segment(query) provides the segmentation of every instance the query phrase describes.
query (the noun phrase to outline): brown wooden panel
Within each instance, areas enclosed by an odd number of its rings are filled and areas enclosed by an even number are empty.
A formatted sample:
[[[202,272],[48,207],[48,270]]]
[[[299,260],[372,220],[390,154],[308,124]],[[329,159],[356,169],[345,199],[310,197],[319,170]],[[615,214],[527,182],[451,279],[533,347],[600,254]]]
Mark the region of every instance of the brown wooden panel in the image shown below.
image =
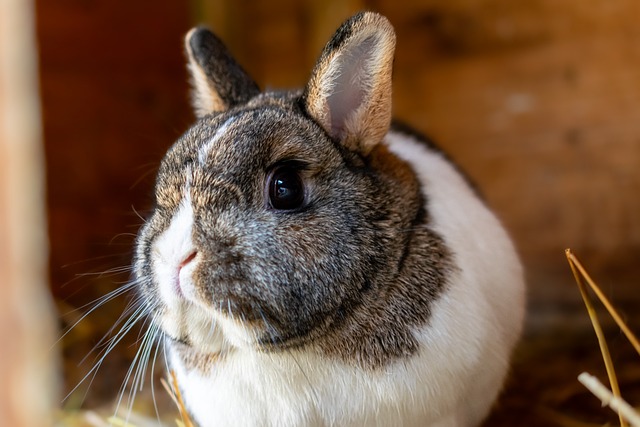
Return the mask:
[[[52,248],[51,262],[55,293],[68,295],[73,289],[61,289],[61,284],[73,278],[82,268],[60,269],[67,265],[85,261],[111,253],[128,252],[128,240],[123,248],[108,247],[112,239],[120,233],[135,232],[135,226],[140,223],[132,208],[144,210],[148,207],[152,179],[144,179],[145,175],[154,170],[165,150],[189,124],[191,115],[187,102],[187,90],[182,51],[182,36],[189,29],[188,12],[185,6],[172,2],[160,2],[153,6],[120,1],[90,2],[68,0],[57,2],[37,1],[45,143],[48,167],[49,203]],[[128,262],[126,256],[119,262]],[[142,178],[144,183],[135,185]]]
[[[145,213],[150,206],[154,172],[165,151],[192,120],[188,101],[182,37],[190,27],[188,6],[181,2],[153,2],[60,0],[56,1],[36,1],[47,174],[48,206],[51,250],[50,263],[53,290],[66,323],[78,317],[69,310],[86,304],[127,281],[133,237],[142,221],[135,212]],[[118,317],[127,298],[122,298],[88,318],[63,344],[67,358],[67,390],[76,385],[93,361],[93,356],[81,367],[76,366]],[[90,399],[103,393],[112,396],[119,388],[123,375],[101,375],[91,388]],[[130,350],[125,343],[108,359],[105,368],[127,364]],[[97,276],[85,275],[120,267],[125,271],[114,275]]]

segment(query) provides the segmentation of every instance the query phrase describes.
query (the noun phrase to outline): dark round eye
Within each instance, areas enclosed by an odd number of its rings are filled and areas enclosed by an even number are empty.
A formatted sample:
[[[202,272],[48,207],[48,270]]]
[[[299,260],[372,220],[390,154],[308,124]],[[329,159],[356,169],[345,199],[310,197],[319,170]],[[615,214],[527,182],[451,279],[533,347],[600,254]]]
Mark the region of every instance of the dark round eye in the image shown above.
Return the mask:
[[[301,207],[304,201],[304,185],[298,171],[292,167],[282,166],[275,169],[269,176],[267,185],[270,206],[278,210],[291,210]]]

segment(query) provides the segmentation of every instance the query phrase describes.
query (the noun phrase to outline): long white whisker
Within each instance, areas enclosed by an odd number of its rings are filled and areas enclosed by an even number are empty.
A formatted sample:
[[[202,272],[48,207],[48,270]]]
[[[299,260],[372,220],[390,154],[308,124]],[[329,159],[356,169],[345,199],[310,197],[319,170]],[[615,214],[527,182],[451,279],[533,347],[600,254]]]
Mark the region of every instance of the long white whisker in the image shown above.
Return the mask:
[[[99,359],[89,371],[68,394],[64,397],[63,401],[76,391],[79,386],[88,378],[92,375],[92,381],[107,356],[110,352],[126,335],[135,325],[138,321],[146,316],[146,307],[141,306],[136,311],[125,323],[115,336],[110,340],[108,345]]]
[[[158,328],[155,323],[152,323],[144,334],[141,344],[128,370],[120,390],[119,397],[115,411],[117,415],[128,384],[130,384],[130,389],[128,397],[128,404],[127,415],[125,419],[125,425],[127,425],[131,414],[134,401],[139,387],[141,391],[144,380],[145,369],[147,365],[146,360],[149,356],[153,341],[156,335]]]
[[[91,306],[91,308],[85,313],[64,332],[53,345],[52,348],[60,343],[75,327],[98,308],[117,297],[125,293],[131,289],[136,283],[135,282],[131,282],[114,290],[103,296],[95,300],[76,309],[77,310],[81,310],[87,307]]]
[[[164,362],[167,374],[171,373],[171,369],[169,365],[169,359],[167,355],[167,351],[166,338],[162,340],[162,345]]]
[[[81,278],[86,277],[92,277],[101,278],[110,276],[115,275],[126,272],[131,272],[134,268],[130,265],[124,265],[126,266],[115,267],[100,271],[92,272],[80,273],[75,276]]]
[[[147,219],[142,216],[135,208],[133,205],[131,207],[136,216],[145,224],[147,223]]]
[[[151,391],[152,399],[159,426],[161,425],[160,415],[155,395],[155,367],[161,344],[164,346],[164,340],[161,342],[156,342],[155,350],[151,367]],[[162,332],[158,326],[158,333],[155,340],[161,339]],[[156,319],[154,318],[152,323],[156,323]]]
[[[104,346],[107,347],[111,341],[115,340],[119,333],[113,333],[122,323],[120,330],[121,332],[132,319],[137,318],[138,314],[146,309],[143,303],[142,304],[143,298],[138,296],[136,299],[129,303],[123,312],[105,334],[93,347],[85,357],[80,362],[80,364],[84,363],[88,357],[100,347]],[[101,350],[101,353],[105,350]]]
[[[143,360],[142,371],[143,375],[138,378],[139,386],[139,390],[142,391],[144,384],[144,375],[146,372],[153,347],[153,344],[159,332],[159,328],[155,323],[151,323],[149,328],[151,335],[149,339],[142,345],[146,345],[146,348]]]

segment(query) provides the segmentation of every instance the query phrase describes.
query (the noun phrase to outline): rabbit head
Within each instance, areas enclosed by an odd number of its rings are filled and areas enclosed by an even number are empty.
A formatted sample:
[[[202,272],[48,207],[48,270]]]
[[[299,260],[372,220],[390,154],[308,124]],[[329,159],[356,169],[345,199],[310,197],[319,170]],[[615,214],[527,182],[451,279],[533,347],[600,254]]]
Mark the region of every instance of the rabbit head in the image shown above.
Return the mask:
[[[266,351],[305,346],[327,355],[370,367],[412,353],[418,348],[410,329],[427,321],[431,302],[444,287],[449,255],[440,237],[425,226],[429,220],[419,182],[410,167],[381,144],[391,123],[391,80],[395,35],[388,21],[375,13],[360,13],[344,23],[324,49],[303,92],[261,92],[214,34],[203,28],[194,29],[185,37],[197,121],[170,149],[160,165],[155,188],[156,208],[138,236],[135,269],[142,293],[154,319],[174,342],[181,343],[196,352],[218,354],[236,348],[250,347]]]

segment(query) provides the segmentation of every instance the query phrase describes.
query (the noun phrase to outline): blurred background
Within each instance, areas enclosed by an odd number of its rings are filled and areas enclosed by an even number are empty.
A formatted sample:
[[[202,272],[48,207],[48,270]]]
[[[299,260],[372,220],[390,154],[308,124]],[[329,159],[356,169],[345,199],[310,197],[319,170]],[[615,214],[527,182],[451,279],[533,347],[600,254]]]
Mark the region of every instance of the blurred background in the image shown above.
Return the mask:
[[[473,0],[346,0],[272,0],[268,2],[237,0],[131,2],[120,0],[35,0],[35,23],[46,171],[46,215],[49,238],[49,281],[62,329],[78,320],[89,302],[127,282],[134,235],[149,210],[155,170],[166,149],[194,120],[189,104],[182,38],[192,25],[203,23],[215,30],[262,88],[294,88],[304,84],[318,54],[337,26],[354,12],[368,8],[388,16],[398,36],[394,76],[394,115],[430,136],[468,172],[511,233],[522,256],[529,282],[530,308],[526,338],[518,352],[508,395],[489,425],[548,425],[562,422],[564,416],[579,418],[583,405],[592,405],[589,421],[603,422],[609,419],[595,399],[574,389],[575,376],[583,370],[599,372],[598,348],[562,250],[570,246],[633,326],[640,323],[640,77],[640,3],[635,0]],[[93,358],[80,362],[116,320],[128,300],[124,296],[91,313],[59,345],[64,357],[63,395],[72,389],[93,365]],[[133,354],[132,340],[110,355],[89,390],[84,405],[99,405],[116,395]],[[614,357],[627,371],[623,387],[630,399],[640,403],[640,364],[636,358],[630,363],[627,344],[612,327]]]

